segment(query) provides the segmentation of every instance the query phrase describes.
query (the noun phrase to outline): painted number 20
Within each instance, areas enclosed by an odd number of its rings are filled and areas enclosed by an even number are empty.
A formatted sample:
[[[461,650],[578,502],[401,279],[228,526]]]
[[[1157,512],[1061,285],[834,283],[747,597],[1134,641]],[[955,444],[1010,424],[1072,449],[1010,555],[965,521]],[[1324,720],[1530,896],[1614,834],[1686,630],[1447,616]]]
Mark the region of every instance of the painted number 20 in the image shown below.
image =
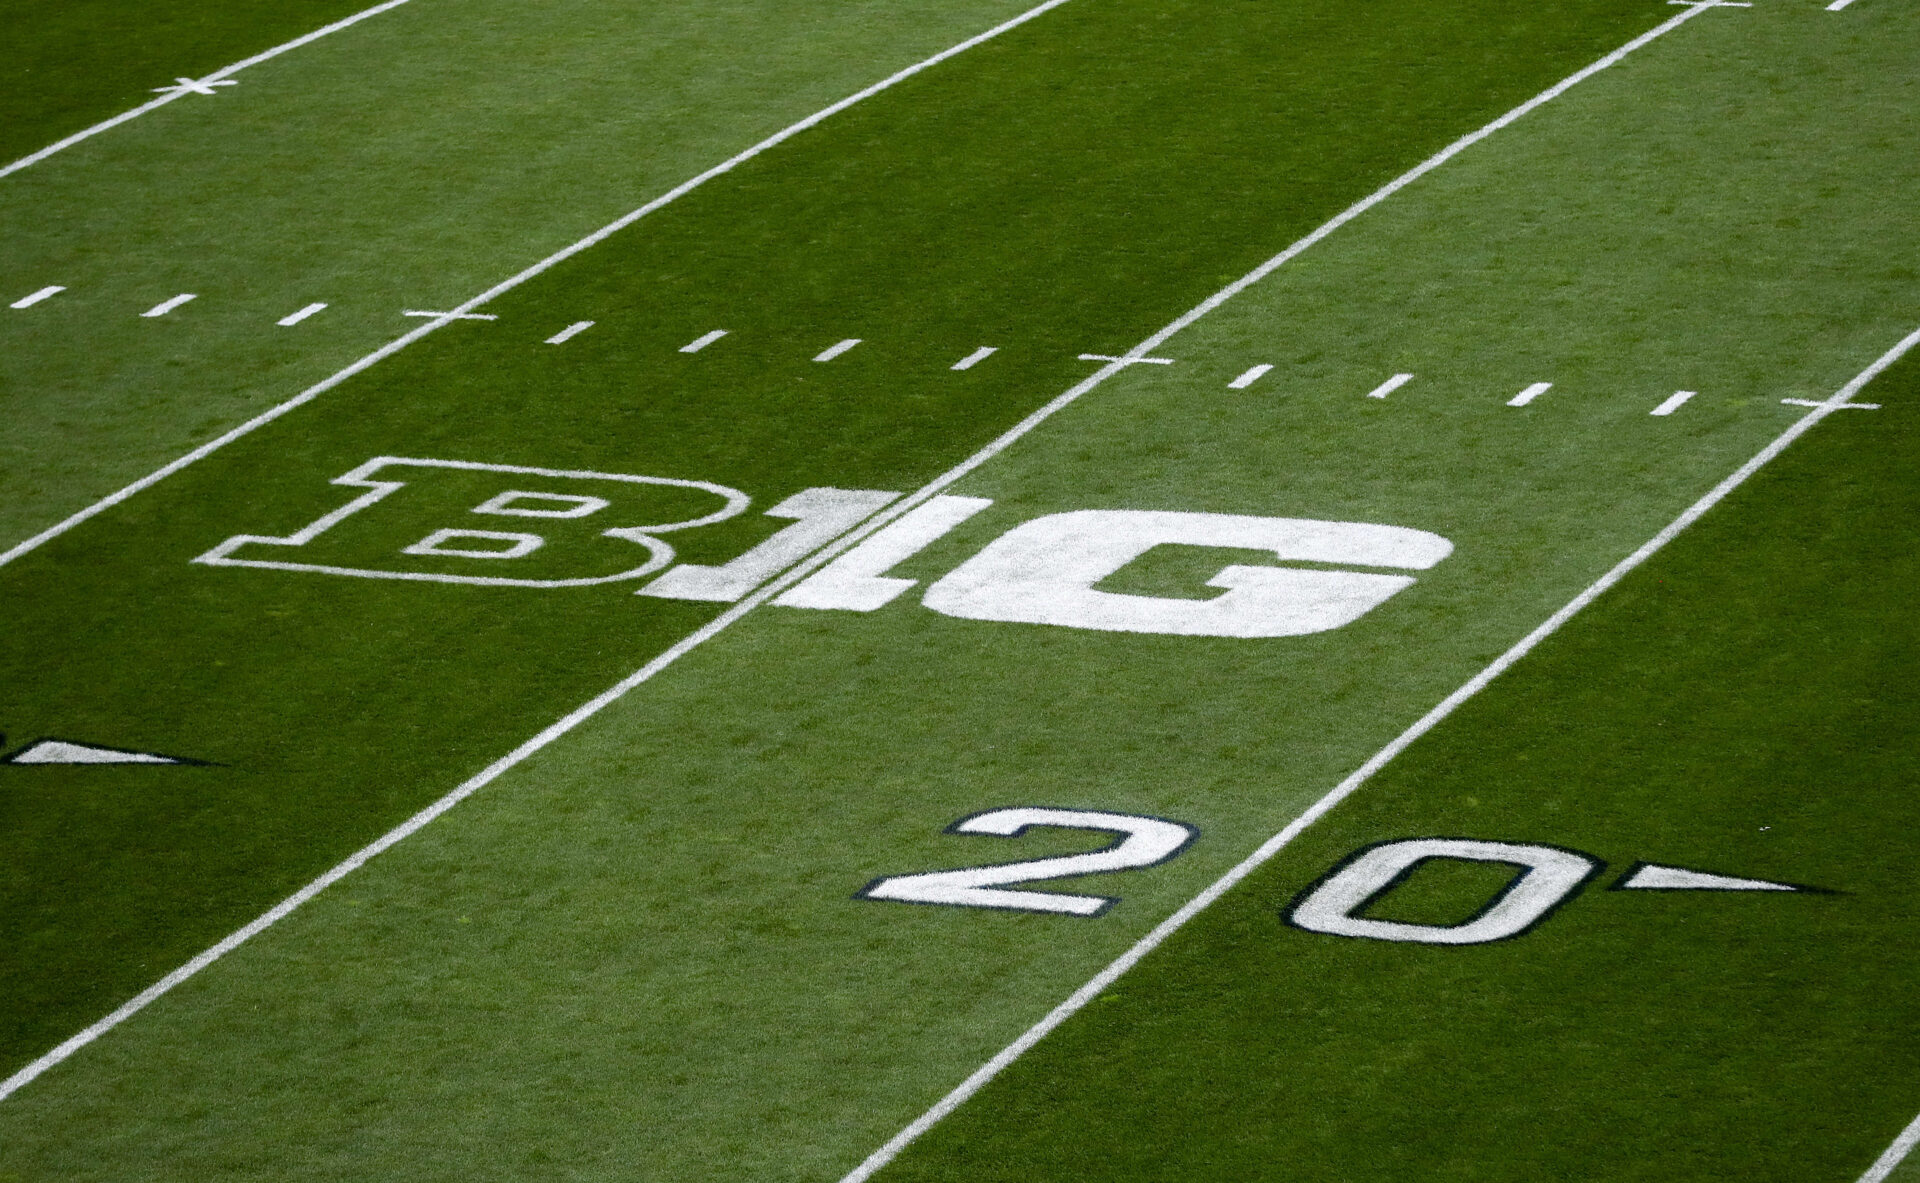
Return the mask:
[[[964,818],[947,828],[950,833],[1017,837],[1033,825],[1106,831],[1122,835],[1113,845],[1092,852],[987,866],[885,877],[872,881],[855,898],[1095,916],[1109,909],[1116,900],[1110,897],[1008,889],[1011,885],[1152,866],[1177,856],[1198,834],[1192,827],[1163,819],[1114,813],[1034,807],[1018,807],[993,810]]]

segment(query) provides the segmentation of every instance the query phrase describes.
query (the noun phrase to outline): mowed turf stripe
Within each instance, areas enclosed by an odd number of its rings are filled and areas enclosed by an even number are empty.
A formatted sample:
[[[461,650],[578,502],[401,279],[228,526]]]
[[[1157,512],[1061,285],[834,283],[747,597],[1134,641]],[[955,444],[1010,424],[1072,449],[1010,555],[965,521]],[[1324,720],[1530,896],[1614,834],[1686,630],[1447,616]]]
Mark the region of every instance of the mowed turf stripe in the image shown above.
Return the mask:
[[[1333,634],[1272,640],[1134,636],[955,620],[906,597],[869,617],[775,609],[755,613],[649,685],[0,1108],[10,1166],[38,1173],[464,1177],[552,1173],[834,1179],[1120,951],[1800,415],[1779,397],[1823,398],[1910,324],[1915,278],[1899,264],[1914,230],[1899,213],[1915,162],[1887,148],[1905,117],[1903,41],[1870,28],[1851,38],[1784,9],[1719,10],[1440,171],[1169,343],[1173,366],[1134,367],[956,488],[997,502],[898,573],[934,580],[1007,528],[1038,514],[1094,507],[1254,513],[1405,524],[1446,534],[1456,553],[1384,608]],[[957,817],[1023,803],[1153,814],[1200,828],[1192,848],[1162,866],[1063,886],[1121,897],[1097,920],[902,906],[849,898],[874,876],[1086,848],[1085,834],[1031,834],[1015,842],[942,833]],[[1193,596],[1232,554],[1150,555],[1114,589]],[[808,338],[778,377],[843,374],[879,340],[858,326]],[[1255,398],[1225,393],[1252,353],[1272,362]],[[1701,392],[1680,416],[1649,416],[1678,386]],[[1648,187],[1678,157],[1689,163],[1683,187]],[[1548,379],[1554,395],[1510,409],[1514,392]],[[864,344],[830,364],[806,359],[851,336]],[[1365,394],[1401,371],[1417,376],[1383,401]],[[904,400],[919,377],[903,367],[889,389]]]
[[[224,768],[124,793],[89,769],[53,771],[12,791],[18,961],[11,967],[21,1054],[45,1048],[212,940],[711,616],[711,608],[628,598],[425,587],[190,567],[185,560],[237,532],[284,533],[340,502],[324,481],[377,455],[416,455],[715,478],[751,491],[762,507],[811,484],[907,489],[1085,372],[1077,352],[1123,344],[1395,169],[1619,40],[1627,15],[1595,5],[1553,14],[1497,3],[1471,24],[1380,8],[1377,29],[1331,10],[1071,8],[867,113],[856,112],[671,210],[655,225],[498,302],[499,323],[457,325],[348,386],[291,432],[262,434],[9,568],[8,595],[34,644],[11,649],[7,733],[96,735],[215,760]],[[693,561],[725,561],[776,525],[753,517],[675,541]],[[372,543],[383,553],[415,540],[419,521],[388,520]],[[1008,345],[957,380],[948,365],[988,338]],[[723,346],[684,356],[678,347],[722,322],[734,331]],[[854,334],[869,342],[825,368],[805,359]],[[581,318],[598,324],[557,355],[544,339]],[[1490,54],[1511,66],[1490,76],[1479,68]]]
[[[48,149],[98,130],[93,126],[138,107],[152,109],[155,88],[175,85],[178,78],[226,77],[228,67],[361,14],[373,16],[406,0],[372,4],[350,0],[304,0],[296,4],[241,0],[162,6],[117,0],[58,1],[12,0],[6,14],[10,48],[0,100],[0,177],[45,157]]]
[[[880,1176],[887,1180],[1063,1178],[1097,1145],[1103,1179],[1247,1179],[1283,1163],[1289,1180],[1857,1179],[1904,1127],[1920,1094],[1920,1009],[1909,986],[1920,965],[1908,932],[1917,908],[1920,699],[1908,674],[1920,651],[1909,602],[1916,564],[1912,467],[1920,456],[1920,359],[1910,358],[1861,394],[1887,410],[1839,413],[1337,808]],[[1454,948],[1323,935],[1287,925],[1282,912],[1332,866],[1369,844],[1430,836],[1560,846],[1605,860],[1606,873],[1533,931],[1502,943]],[[1454,878],[1433,867],[1364,914],[1433,925],[1458,924],[1511,876]],[[1616,890],[1640,860],[1823,889],[1829,893]]]

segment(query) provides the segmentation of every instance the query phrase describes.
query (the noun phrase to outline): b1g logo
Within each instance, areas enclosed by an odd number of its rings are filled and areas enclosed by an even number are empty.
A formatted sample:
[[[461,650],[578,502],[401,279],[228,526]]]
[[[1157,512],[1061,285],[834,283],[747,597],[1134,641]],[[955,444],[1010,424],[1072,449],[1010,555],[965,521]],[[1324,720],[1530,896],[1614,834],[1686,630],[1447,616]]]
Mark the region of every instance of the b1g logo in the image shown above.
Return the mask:
[[[651,578],[636,595],[722,603],[738,601],[901,498],[900,492],[825,488],[804,489],[763,512],[791,522],[725,565],[671,565],[675,551],[657,535],[720,522],[745,512],[750,498],[739,490],[703,481],[380,456],[332,482],[369,491],[288,536],[239,535],[193,560],[204,565],[253,567],[371,578],[545,588],[570,587]],[[1345,627],[1416,581],[1408,572],[1429,569],[1452,553],[1450,541],[1427,531],[1387,525],[1201,512],[1101,509],[1049,514],[1015,525],[923,591],[922,604],[937,613],[962,619],[1166,635],[1260,639],[1304,635]],[[940,495],[915,505],[773,599],[780,606],[817,610],[875,611],[920,582],[888,573],[993,504],[986,498]],[[1102,588],[1101,583],[1165,547],[1266,552],[1277,564],[1220,563],[1201,583],[1220,595],[1152,595]],[[393,497],[407,512],[362,512]]]

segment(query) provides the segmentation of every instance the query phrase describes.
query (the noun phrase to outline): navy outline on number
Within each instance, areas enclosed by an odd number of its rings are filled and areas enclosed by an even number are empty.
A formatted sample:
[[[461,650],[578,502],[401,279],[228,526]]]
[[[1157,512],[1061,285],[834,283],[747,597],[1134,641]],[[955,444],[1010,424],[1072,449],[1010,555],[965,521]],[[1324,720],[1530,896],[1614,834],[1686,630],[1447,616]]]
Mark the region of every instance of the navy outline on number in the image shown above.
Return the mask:
[[[1083,807],[1027,804],[998,806],[963,816],[942,829],[941,833],[974,838],[1018,839],[1035,827],[1088,832],[1103,832],[1116,835],[1114,840],[1103,846],[1066,855],[1044,856],[1050,858],[1096,854],[1115,849],[1133,836],[1126,831],[1033,822],[1005,835],[964,831],[958,827],[976,818],[1013,809],[1055,809],[1064,811],[1101,813],[1162,822],[1181,827],[1188,835],[1180,845],[1156,860],[1129,867],[1021,881],[1022,885],[1044,883],[1144,869],[1165,864],[1189,849],[1201,834],[1200,827],[1157,815],[1134,813],[1119,814],[1116,810]],[[855,892],[851,899],[929,907],[958,908],[1065,916],[1078,919],[1093,919],[1105,914],[1124,897],[1086,894],[1082,898],[1103,900],[1098,910],[1081,916],[1064,913],[1046,913],[1035,909],[993,904],[957,904],[926,900],[875,899],[866,893],[887,880],[923,875],[1014,866],[1038,859],[1018,859],[1009,861],[876,876]]]
[[[1529,934],[1604,874],[1609,863],[1590,852],[1549,842],[1532,842],[1447,835],[1414,835],[1377,841],[1355,849],[1298,892],[1280,909],[1281,920],[1290,928],[1316,936],[1358,940],[1383,940],[1357,934],[1329,933],[1295,924],[1293,917],[1295,910],[1333,877],[1371,851],[1412,841],[1451,841],[1533,846],[1556,850],[1587,859],[1592,865],[1587,874],[1527,925],[1507,935],[1478,942],[1473,945],[1499,943]],[[1388,882],[1342,914],[1350,918],[1367,919],[1358,915],[1398,887],[1425,863],[1444,860],[1502,864],[1523,869],[1471,915],[1456,925],[1426,927],[1461,927],[1482,918],[1510,894],[1533,866],[1501,859],[1461,859],[1456,856],[1428,855],[1405,867]],[[1441,942],[1401,941],[1388,943],[1437,945]],[[1472,945],[1455,945],[1446,947],[1466,948]]]

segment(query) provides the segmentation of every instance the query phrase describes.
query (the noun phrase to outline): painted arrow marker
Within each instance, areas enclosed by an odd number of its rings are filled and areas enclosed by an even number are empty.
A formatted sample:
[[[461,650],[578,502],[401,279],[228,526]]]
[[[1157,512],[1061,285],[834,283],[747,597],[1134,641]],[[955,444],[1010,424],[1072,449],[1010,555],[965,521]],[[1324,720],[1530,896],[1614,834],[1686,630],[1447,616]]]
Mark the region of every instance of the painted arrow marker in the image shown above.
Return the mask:
[[[112,748],[52,738],[44,738],[34,741],[0,761],[0,764],[23,765],[85,765],[130,764],[204,766],[207,762],[183,757],[174,757],[153,753]]]
[[[1615,890],[1712,891],[1783,891],[1788,892],[1817,891],[1821,889],[1770,881],[1726,876],[1684,868],[1637,862],[1613,885]]]

